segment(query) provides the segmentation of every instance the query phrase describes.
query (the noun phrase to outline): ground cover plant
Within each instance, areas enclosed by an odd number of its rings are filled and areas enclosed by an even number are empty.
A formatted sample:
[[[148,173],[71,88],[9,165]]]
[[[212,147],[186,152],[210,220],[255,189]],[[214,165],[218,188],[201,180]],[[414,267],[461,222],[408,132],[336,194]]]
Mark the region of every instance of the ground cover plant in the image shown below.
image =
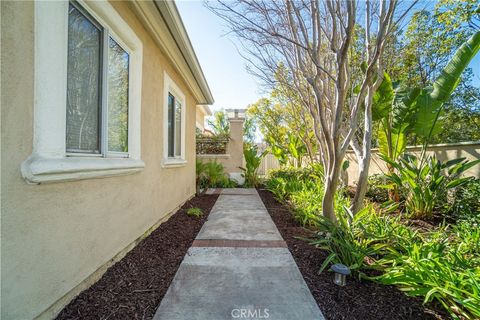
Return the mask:
[[[210,188],[228,188],[235,187],[236,185],[235,181],[231,180],[225,172],[224,166],[222,164],[215,161],[203,162],[197,159],[196,162],[196,190],[197,195],[203,194]]]
[[[479,249],[480,233],[475,214],[469,214],[470,219],[460,219],[453,225],[445,223],[427,230],[417,228],[403,215],[396,214],[390,215],[372,204],[368,205],[354,216],[349,209],[349,201],[345,194],[337,195],[340,206],[336,207],[337,222],[335,223],[321,215],[321,180],[316,177],[322,170],[288,168],[271,172],[264,186],[280,201],[287,204],[296,220],[314,232],[309,242],[326,253],[326,257],[317,268],[325,273],[331,263],[343,263],[351,269],[353,276],[364,281],[373,281],[387,285],[393,285],[411,296],[421,298],[424,303],[436,302],[448,312],[452,318],[475,319],[480,317],[480,253]],[[444,185],[450,183],[456,187],[454,194],[465,196],[469,207],[477,204],[475,199],[477,180],[465,179],[463,185],[454,179],[449,179]],[[458,169],[465,161],[456,161],[447,167]],[[383,184],[386,180],[382,178],[377,180]]]

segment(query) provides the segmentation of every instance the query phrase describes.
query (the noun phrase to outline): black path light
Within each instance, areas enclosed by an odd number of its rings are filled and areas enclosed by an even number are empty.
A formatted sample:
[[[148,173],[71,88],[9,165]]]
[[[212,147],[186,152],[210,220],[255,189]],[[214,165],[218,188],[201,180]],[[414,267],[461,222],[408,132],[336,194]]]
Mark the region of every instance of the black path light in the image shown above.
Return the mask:
[[[346,276],[350,274],[351,273],[350,269],[346,266],[342,264],[334,264],[331,266],[331,270],[335,272],[334,281],[335,284],[341,286],[345,286],[346,284]]]

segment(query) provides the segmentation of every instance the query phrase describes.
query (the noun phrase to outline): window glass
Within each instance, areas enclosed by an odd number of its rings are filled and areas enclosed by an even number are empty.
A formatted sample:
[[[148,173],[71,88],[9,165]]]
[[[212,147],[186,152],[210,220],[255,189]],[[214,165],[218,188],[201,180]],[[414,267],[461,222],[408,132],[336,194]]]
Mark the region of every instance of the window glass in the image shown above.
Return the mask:
[[[175,124],[175,100],[174,96],[170,93],[169,92],[168,99],[168,157],[174,157],[174,144],[175,138],[174,140],[175,130],[174,128]]]
[[[102,30],[97,26],[82,12],[70,3],[69,10],[68,35],[68,64],[67,89],[66,150],[72,152],[77,152],[100,153],[100,98],[101,56]]]
[[[182,112],[181,108],[181,104],[176,99],[175,104],[175,156],[180,158],[181,154],[181,116],[182,118],[181,112]]]
[[[108,151],[121,152],[128,152],[128,98],[129,76],[129,54],[124,50],[109,36],[108,69]]]

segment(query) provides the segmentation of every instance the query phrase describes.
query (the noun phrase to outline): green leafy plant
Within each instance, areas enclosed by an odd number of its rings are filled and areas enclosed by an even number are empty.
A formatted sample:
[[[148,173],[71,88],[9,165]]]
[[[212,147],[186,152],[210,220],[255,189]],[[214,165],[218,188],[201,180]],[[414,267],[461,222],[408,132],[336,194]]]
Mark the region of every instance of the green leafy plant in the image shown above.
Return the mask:
[[[383,159],[399,172],[387,174],[387,178],[399,187],[408,186],[408,191],[405,206],[408,212],[413,216],[419,218],[424,218],[432,216],[435,207],[440,199],[446,199],[446,193],[448,189],[458,187],[472,179],[472,177],[460,177],[462,173],[480,162],[480,160],[470,161],[461,158],[452,160],[442,163],[433,156],[418,159],[416,156],[406,154],[397,163],[384,156]]]
[[[248,145],[244,148],[244,152],[243,152],[245,160],[245,168],[241,167],[239,168],[243,171],[242,175],[245,179],[245,187],[256,187],[259,183],[258,176],[257,172],[260,165],[263,157],[265,156],[266,152],[258,154],[258,148],[253,145]]]
[[[439,302],[450,314],[455,319],[463,318],[468,319],[477,319],[480,315],[480,281],[478,281],[480,274],[480,268],[458,250],[463,244],[450,243],[446,234],[437,234],[445,230],[441,230],[429,241],[407,243],[402,246],[402,253],[391,248],[391,253],[382,260],[377,261],[378,265],[384,265],[382,274],[374,279],[386,285],[395,285],[410,296],[424,297],[424,304],[435,300]]]
[[[438,133],[442,126],[442,113],[444,103],[448,101],[451,95],[459,83],[463,72],[480,49],[480,31],[474,34],[463,44],[459,48],[434,82],[433,87],[417,88],[407,88],[392,82],[388,74],[384,74],[384,79],[373,98],[372,109],[372,118],[378,125],[378,140],[380,154],[392,162],[396,162],[406,149],[407,141],[407,134],[414,133],[423,143],[423,153],[424,153],[431,137]],[[392,200],[398,201],[398,195],[395,188],[390,196]],[[387,165],[389,173],[393,173],[394,169],[388,161]]]
[[[221,163],[217,163],[216,161],[204,163],[197,159],[196,164],[196,181],[197,195],[203,194],[210,188],[224,188],[235,187],[236,183],[229,179],[228,175],[224,172],[224,167]]]
[[[362,222],[372,209],[368,207],[363,209],[355,215],[346,207],[341,212],[337,212],[337,224],[322,216],[319,216],[318,228],[319,230],[315,239],[310,242],[313,245],[330,253],[322,264],[319,272],[321,272],[331,263],[341,263],[346,265],[352,272],[352,274],[359,278],[363,275],[362,271],[365,267],[366,257],[374,255],[376,248],[370,244],[375,240],[366,238],[362,226]]]
[[[200,208],[194,207],[187,209],[186,213],[188,216],[197,217],[197,218],[202,216],[203,215],[203,211]]]
[[[471,220],[480,224],[480,179],[477,179],[469,181],[455,190],[452,203],[449,207],[448,210],[455,218],[465,220]]]

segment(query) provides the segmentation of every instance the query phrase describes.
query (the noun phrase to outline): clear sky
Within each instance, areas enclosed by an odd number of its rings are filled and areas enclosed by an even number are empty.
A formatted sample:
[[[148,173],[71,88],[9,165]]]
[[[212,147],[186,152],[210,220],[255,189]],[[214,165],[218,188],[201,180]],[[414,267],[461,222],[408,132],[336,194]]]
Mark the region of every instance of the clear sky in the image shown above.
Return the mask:
[[[258,100],[262,95],[260,86],[255,77],[246,71],[246,62],[239,54],[231,36],[226,34],[228,30],[223,21],[204,6],[203,1],[199,0],[177,0],[176,3],[182,18],[215,100],[213,111],[222,108],[244,108],[249,104]],[[473,81],[476,86],[480,86],[480,53],[469,63],[474,73]],[[433,6],[434,1],[427,0],[422,3],[426,6]]]

